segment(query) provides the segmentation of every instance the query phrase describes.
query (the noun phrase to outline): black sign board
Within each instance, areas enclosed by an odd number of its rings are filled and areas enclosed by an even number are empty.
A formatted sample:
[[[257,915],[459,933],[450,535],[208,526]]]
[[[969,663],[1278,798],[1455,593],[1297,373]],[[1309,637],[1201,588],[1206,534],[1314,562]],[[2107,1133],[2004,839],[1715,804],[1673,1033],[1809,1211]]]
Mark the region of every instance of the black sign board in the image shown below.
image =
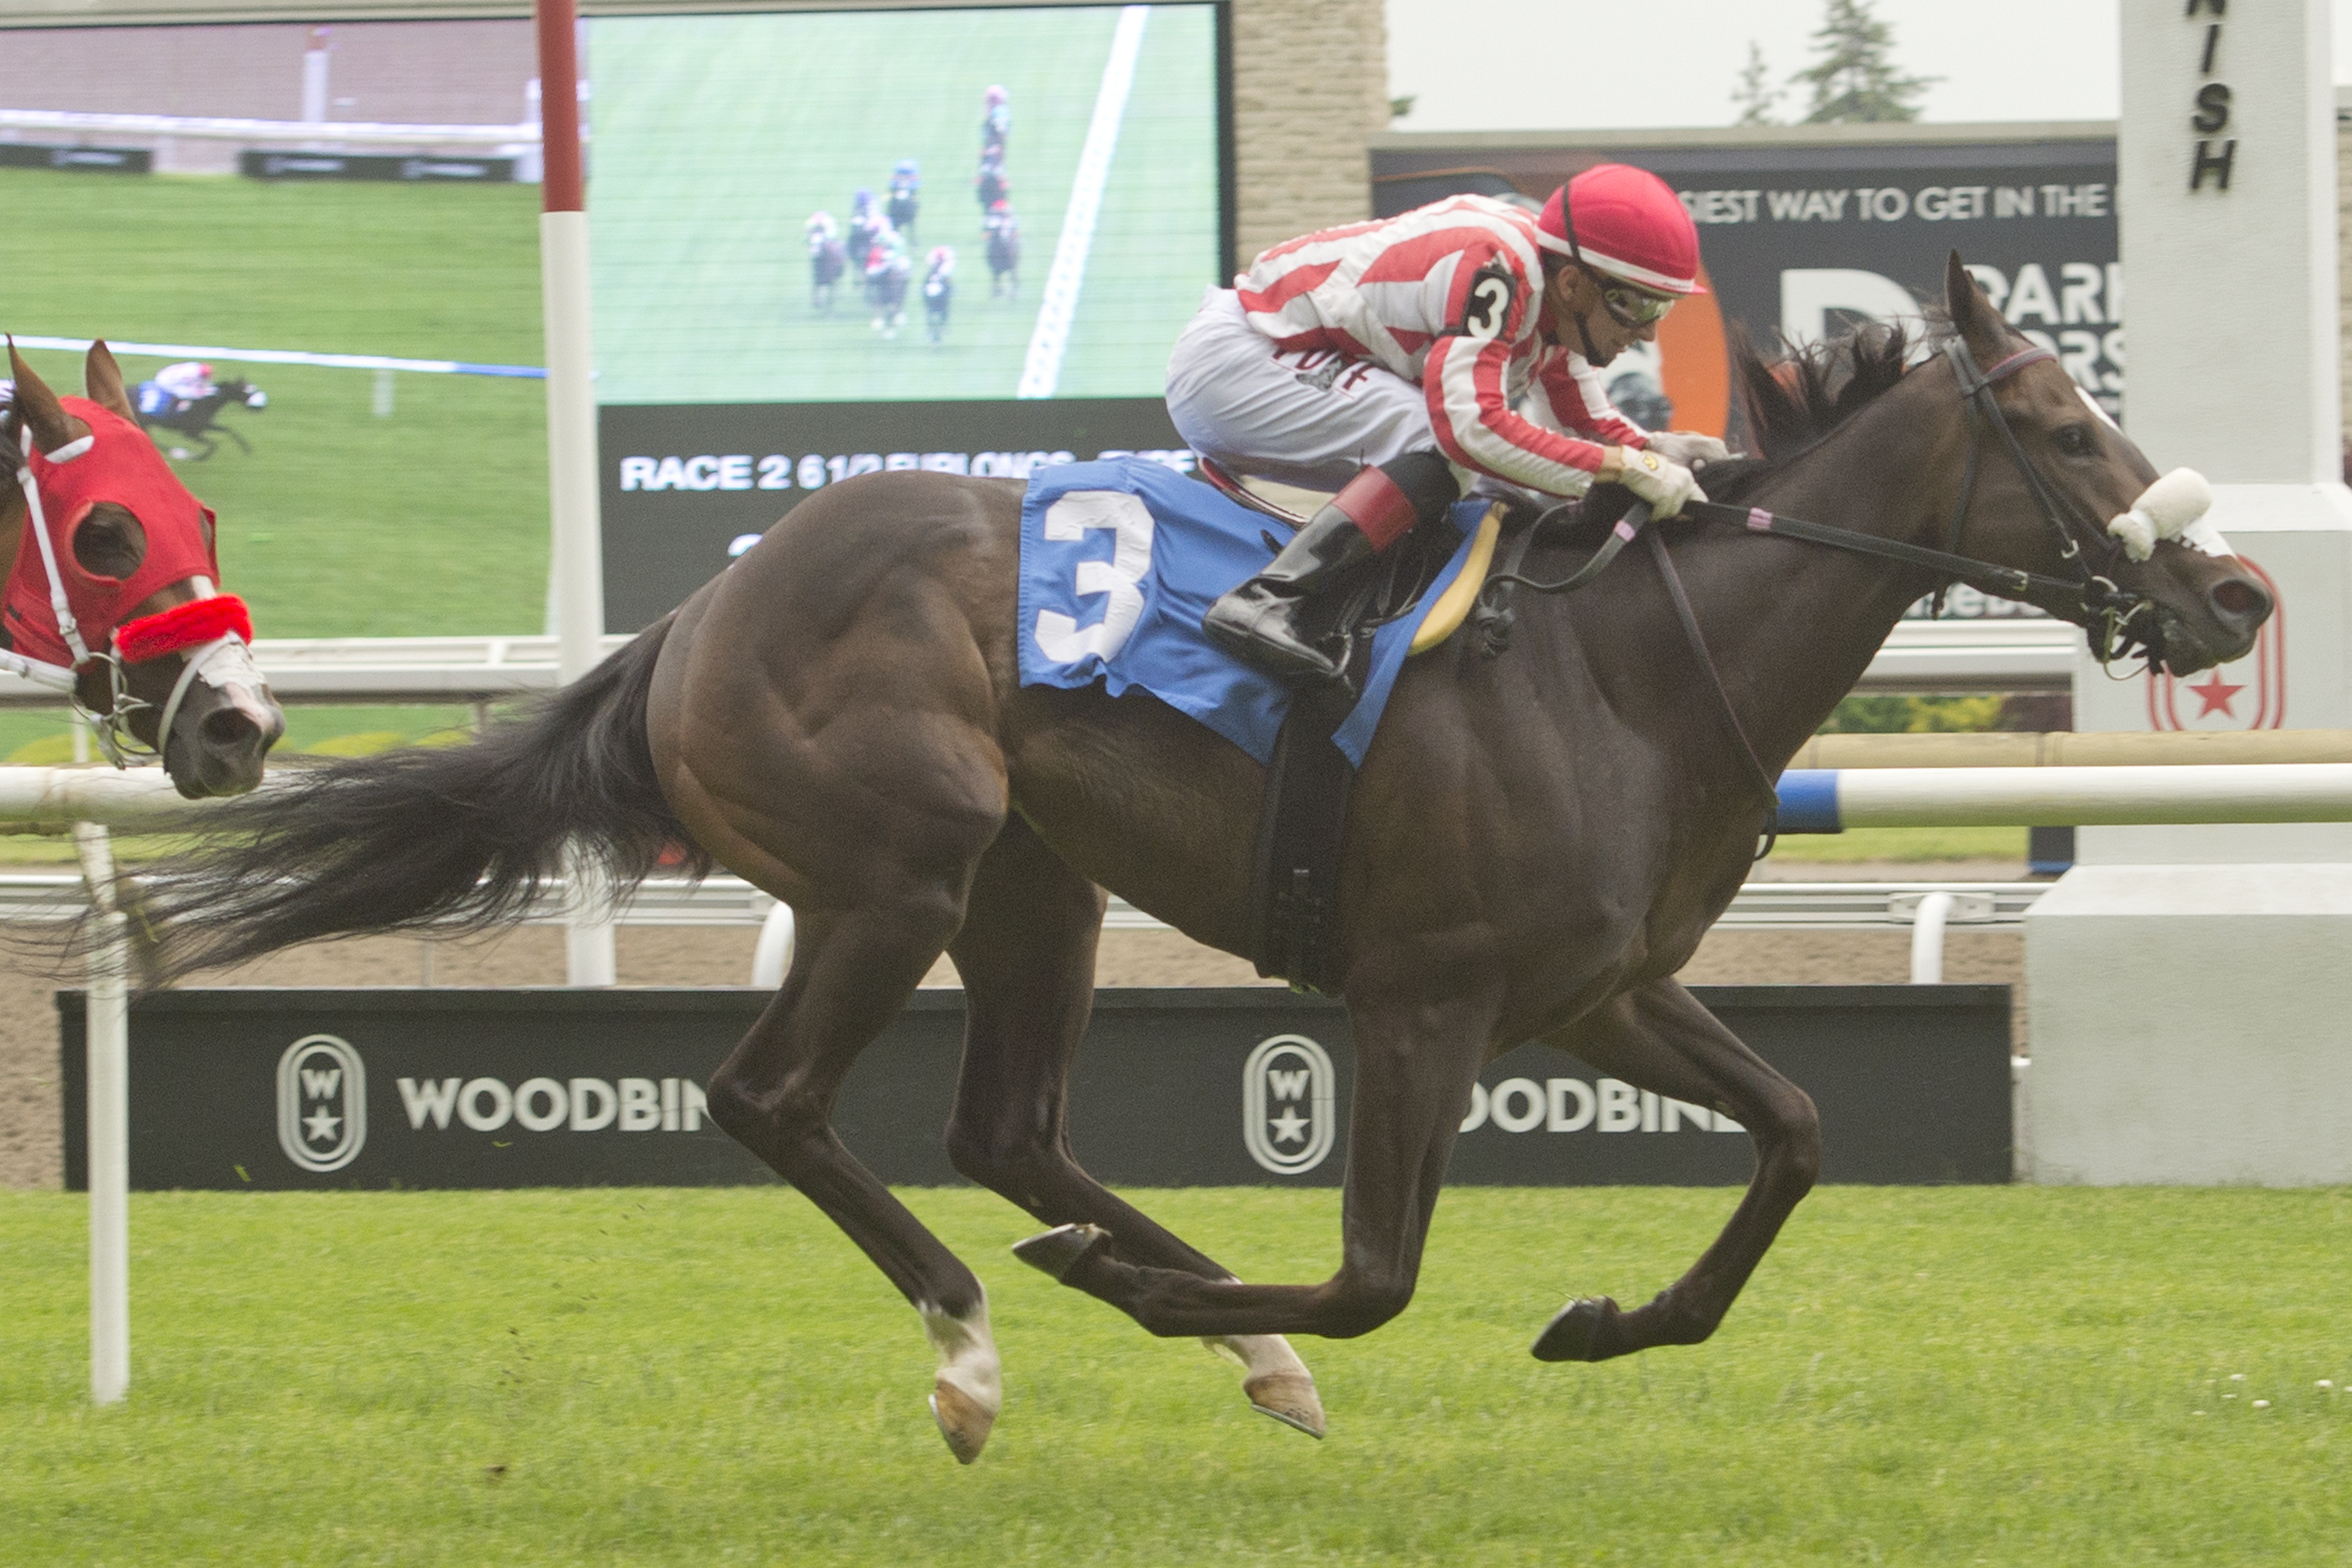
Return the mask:
[[[2062,365],[2113,414],[2121,411],[2126,305],[2115,199],[2117,158],[2112,137],[2026,142],[1799,143],[1607,147],[1451,145],[1431,136],[1424,145],[1385,145],[1373,151],[1375,209],[1385,216],[1461,192],[1538,202],[1580,170],[1608,161],[1647,168],[1673,186],[1697,224],[1707,294],[1680,305],[1661,329],[1656,351],[1628,353],[1606,373],[1622,405],[1661,395],[1669,406],[1648,405],[1644,422],[1737,434],[1727,370],[1729,328],[1742,325],[1758,342],[1825,337],[1857,321],[1914,315],[1942,294],[1947,257],[1957,248],[2013,327],[2057,353]]]
[[[915,469],[1022,480],[1051,464],[1133,453],[1190,471],[1191,458],[1159,398],[1103,398],[940,402],[621,405],[599,410],[605,623],[611,631],[635,631],[656,619],[728,565],[734,550],[817,489],[866,473]]]
[[[760,1183],[772,1175],[708,1121],[699,1087],[770,999],[765,990],[249,989],[154,993],[135,1004],[131,1022],[130,1176],[134,1188],[415,1188]],[[1328,1002],[1268,988],[1106,990],[1071,1084],[1074,1146],[1104,1181],[1134,1185],[1338,1184],[1344,1170],[1353,1061],[1345,1013]],[[1887,1184],[2006,1182],[2011,1176],[2010,999],[2006,985],[1695,987],[1720,1018],[1812,1095],[1823,1116],[1826,1180]],[[1750,1173],[1750,1140],[1703,1109],[1659,1099],[1539,1047],[1499,1058],[1483,1075],[1449,1179],[1488,1184],[1735,1184]],[[958,1182],[940,1148],[961,1049],[961,993],[926,990],[858,1061],[835,1118],[844,1141],[886,1181],[920,1185]],[[68,1185],[86,1186],[84,1016],[79,993],[59,993]]]
[[[87,172],[151,174],[153,155],[150,150],[0,142],[0,167],[33,167]]]
[[[511,183],[515,178],[516,158],[441,154],[363,154],[247,150],[239,153],[239,173],[247,177],[271,181],[316,180],[410,182]]]

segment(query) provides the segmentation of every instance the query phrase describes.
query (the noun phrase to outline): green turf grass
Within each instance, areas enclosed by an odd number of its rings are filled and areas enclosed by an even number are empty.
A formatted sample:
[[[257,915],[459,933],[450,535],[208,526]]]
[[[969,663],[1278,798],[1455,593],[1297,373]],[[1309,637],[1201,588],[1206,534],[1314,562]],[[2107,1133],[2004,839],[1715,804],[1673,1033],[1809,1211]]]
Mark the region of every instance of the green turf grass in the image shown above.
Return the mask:
[[[0,327],[12,332],[530,364],[541,361],[535,187],[124,177],[0,169]],[[226,410],[221,418],[255,445],[249,457],[226,439],[213,458],[178,465],[191,489],[218,510],[225,585],[248,598],[262,637],[531,633],[543,629],[548,535],[543,384],[536,381],[399,374],[390,416],[373,414],[373,372],[246,364],[215,355],[220,375],[244,375],[271,394],[267,411]],[[79,354],[28,352],[34,369],[61,392],[81,391]],[[124,355],[127,378],[150,376],[165,360]]]
[[[1248,1413],[1232,1374],[1189,1341],[1155,1342],[1107,1308],[1019,1267],[1003,1247],[1032,1226],[998,1199],[962,1190],[906,1194],[991,1286],[1009,1402],[982,1463],[959,1470],[923,1412],[931,1363],[912,1314],[847,1242],[789,1190],[620,1190],[466,1194],[154,1194],[133,1199],[133,1394],[121,1409],[88,1408],[82,1201],[68,1194],[0,1194],[8,1353],[0,1359],[0,1561],[30,1563],[1233,1563],[2205,1565],[2347,1562],[2352,1358],[2340,1322],[2352,1191],[1831,1188],[1808,1200],[1714,1342],[1589,1368],[1537,1364],[1525,1346],[1570,1291],[1643,1299],[1693,1258],[1732,1206],[1729,1190],[1457,1190],[1440,1211],[1419,1299],[1397,1322],[1357,1342],[1301,1341],[1332,1418],[1321,1445]],[[1250,1279],[1320,1278],[1336,1247],[1335,1194],[1190,1190],[1144,1194],[1145,1205]]]
[[[1915,862],[1979,859],[2026,859],[2028,829],[2021,827],[1969,827],[1917,828],[1859,827],[1834,834],[1788,835],[1777,839],[1771,857],[1774,860],[1826,863],[1864,861]]]

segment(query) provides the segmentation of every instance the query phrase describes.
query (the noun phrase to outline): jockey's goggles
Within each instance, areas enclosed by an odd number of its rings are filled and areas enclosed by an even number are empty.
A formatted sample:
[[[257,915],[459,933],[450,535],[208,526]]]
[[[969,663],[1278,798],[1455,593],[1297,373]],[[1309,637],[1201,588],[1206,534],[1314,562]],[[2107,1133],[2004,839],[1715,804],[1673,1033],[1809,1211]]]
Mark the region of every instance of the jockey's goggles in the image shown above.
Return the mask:
[[[1614,280],[1586,264],[1579,262],[1600,288],[1603,308],[1618,324],[1629,330],[1638,330],[1655,324],[1665,317],[1676,301],[1673,297],[1656,295]]]

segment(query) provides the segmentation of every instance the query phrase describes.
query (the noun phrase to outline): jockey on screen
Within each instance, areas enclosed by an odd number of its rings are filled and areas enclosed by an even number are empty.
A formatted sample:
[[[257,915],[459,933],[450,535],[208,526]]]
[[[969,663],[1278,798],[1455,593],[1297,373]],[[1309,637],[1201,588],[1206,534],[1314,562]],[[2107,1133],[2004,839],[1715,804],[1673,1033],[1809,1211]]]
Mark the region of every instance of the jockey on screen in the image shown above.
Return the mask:
[[[150,381],[140,384],[135,399],[138,412],[153,416],[171,415],[215,391],[213,365],[198,362],[179,362],[162,368]]]
[[[1220,599],[1203,619],[1208,636],[1229,652],[1287,679],[1341,679],[1339,663],[1300,631],[1298,614],[1316,591],[1459,499],[1464,484],[1482,478],[1550,497],[1579,496],[1596,480],[1622,483],[1664,518],[1703,495],[1690,468],[1727,455],[1721,442],[1701,434],[1647,432],[1616,411],[1603,391],[1600,371],[1634,342],[1648,342],[1676,299],[1700,291],[1696,229],[1674,193],[1652,174],[1603,163],[1555,192],[1540,215],[1486,196],[1455,196],[1394,217],[1318,232],[1264,252],[1231,289],[1213,289],[1177,344],[1168,375],[1172,422],[1192,449],[1234,471],[1338,492],[1260,574]]]
[[[1010,121],[1009,94],[1003,85],[991,85],[984,92],[984,111],[982,132],[982,160],[987,161],[992,156],[1001,161],[1009,139]]]
[[[920,183],[918,163],[912,159],[902,159],[895,165],[887,188],[886,213],[890,223],[899,231],[912,237],[919,209]]]

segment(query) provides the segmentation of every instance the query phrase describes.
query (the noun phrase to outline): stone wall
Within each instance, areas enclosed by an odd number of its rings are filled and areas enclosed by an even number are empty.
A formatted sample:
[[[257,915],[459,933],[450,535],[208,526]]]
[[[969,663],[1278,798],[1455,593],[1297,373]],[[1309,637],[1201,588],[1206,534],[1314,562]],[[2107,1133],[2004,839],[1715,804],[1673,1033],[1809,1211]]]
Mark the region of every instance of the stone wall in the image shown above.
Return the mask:
[[[1364,219],[1371,210],[1367,137],[1386,128],[1389,121],[1384,18],[1381,0],[1234,0],[1232,11],[1237,196],[1237,267],[1271,245],[1318,227]]]
[[[2352,234],[2352,121],[2347,121],[2345,98],[2352,89],[2338,88],[2337,138],[2338,289],[2340,308],[2339,343],[2340,383],[2346,423],[2347,481],[2352,483],[2352,331],[2344,331],[2342,326],[2352,323],[2352,254],[2347,254],[2347,236]]]

